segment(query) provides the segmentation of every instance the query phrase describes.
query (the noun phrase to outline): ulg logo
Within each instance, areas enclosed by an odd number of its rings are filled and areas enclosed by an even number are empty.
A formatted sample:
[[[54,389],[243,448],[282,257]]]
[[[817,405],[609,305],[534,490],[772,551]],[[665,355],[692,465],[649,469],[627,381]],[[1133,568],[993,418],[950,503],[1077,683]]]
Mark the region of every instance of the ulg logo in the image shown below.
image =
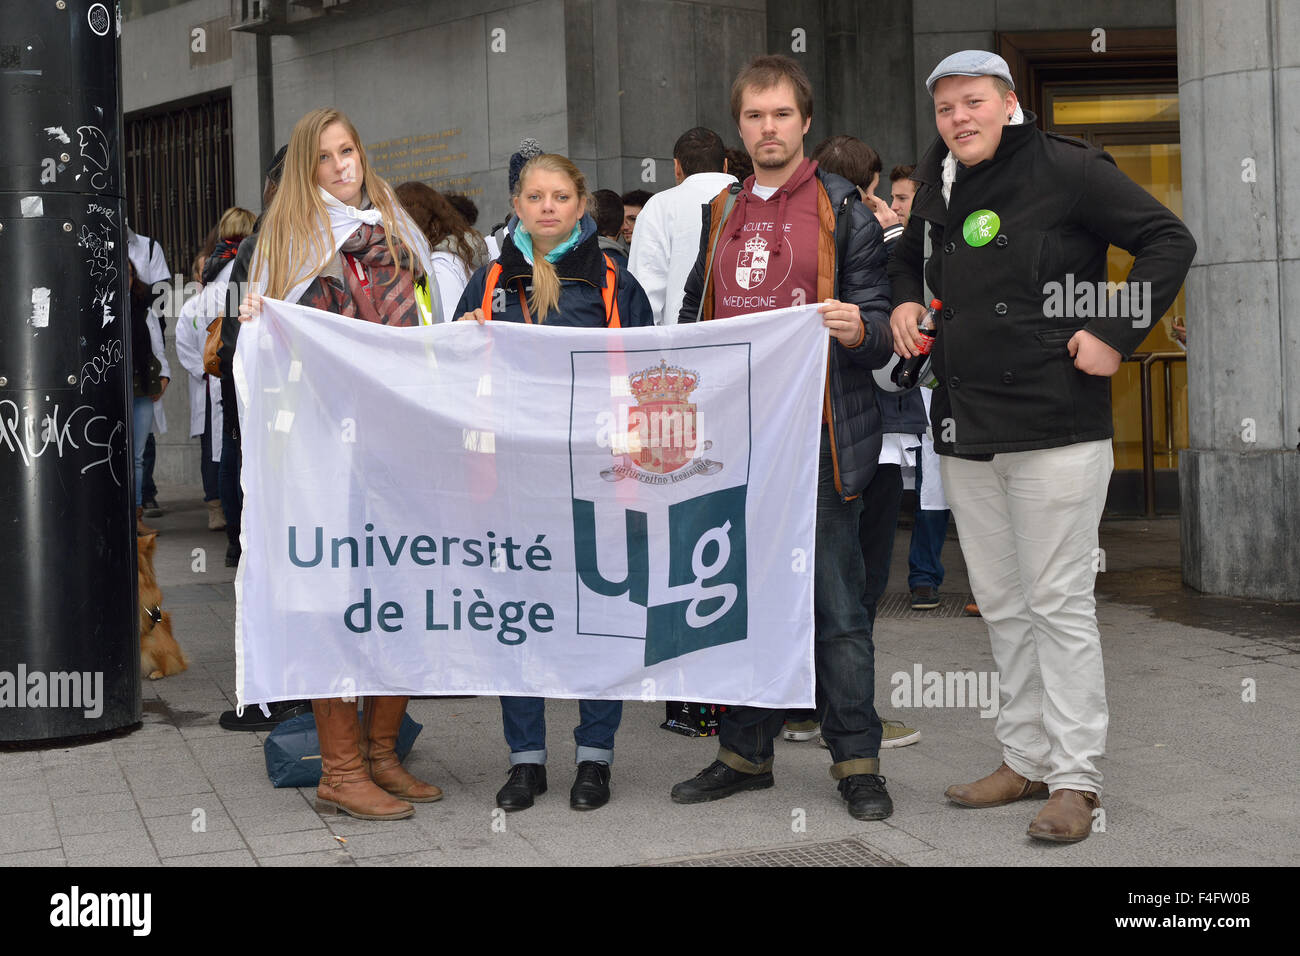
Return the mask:
[[[576,409],[570,422],[583,423],[570,433],[577,634],[642,640],[646,667],[709,647],[746,640],[748,630],[746,508],[751,404],[742,396],[743,386],[729,388],[726,401],[714,401],[720,393],[699,388],[706,375],[720,381],[747,382],[749,348],[730,344],[672,351],[689,358],[689,367],[661,354],[628,374],[625,353],[574,353]],[[709,406],[711,433],[728,453],[729,467],[705,454],[715,446],[700,429],[705,404]],[[610,394],[632,397],[636,405],[620,404],[616,414],[609,411]],[[619,461],[610,468],[602,463],[611,451]]]
[[[83,893],[77,885],[73,885],[68,893],[56,893],[51,898],[50,925],[56,927],[130,927],[134,936],[148,936],[151,931],[151,893]]]
[[[611,580],[601,569],[597,545],[598,533],[594,502],[574,498],[575,556],[580,585],[579,632],[599,634],[602,624],[586,617],[581,599],[582,589],[607,598],[623,598],[644,610],[645,662],[647,666],[707,647],[744,640],[747,632],[745,489],[744,485],[695,497],[668,506],[667,528],[653,527],[652,513],[629,508],[624,511],[623,544],[626,572],[622,580]],[[651,540],[659,545],[652,563]],[[601,540],[609,540],[610,528]]]

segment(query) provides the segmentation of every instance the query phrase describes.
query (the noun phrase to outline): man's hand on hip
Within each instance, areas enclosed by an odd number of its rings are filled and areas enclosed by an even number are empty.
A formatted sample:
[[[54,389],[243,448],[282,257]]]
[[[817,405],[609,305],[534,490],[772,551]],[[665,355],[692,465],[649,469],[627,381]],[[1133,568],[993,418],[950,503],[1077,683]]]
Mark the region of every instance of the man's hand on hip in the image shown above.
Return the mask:
[[[1084,373],[1104,377],[1113,376],[1119,369],[1122,359],[1121,353],[1085,330],[1078,330],[1067,343],[1067,350],[1075,360],[1075,367]]]

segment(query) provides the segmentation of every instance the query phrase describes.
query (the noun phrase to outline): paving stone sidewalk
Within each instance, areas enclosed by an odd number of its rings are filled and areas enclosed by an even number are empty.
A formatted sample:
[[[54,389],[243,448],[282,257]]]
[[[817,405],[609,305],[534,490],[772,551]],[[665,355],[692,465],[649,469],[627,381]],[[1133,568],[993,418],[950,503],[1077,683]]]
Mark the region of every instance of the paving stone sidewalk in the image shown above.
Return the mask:
[[[774,788],[692,808],[671,804],[668,790],[712,761],[717,743],[662,731],[663,704],[628,702],[618,737],[611,804],[593,813],[569,810],[575,701],[549,703],[550,791],[528,812],[494,816],[494,796],[508,770],[496,698],[414,700],[409,711],[425,727],[407,763],[412,771],[447,791],[441,803],[421,805],[407,822],[372,823],[316,814],[310,790],[273,790],[266,778],[261,734],[224,732],[216,717],[234,701],[233,571],[223,567],[224,535],[208,532],[197,488],[165,487],[156,564],[165,605],[192,666],[185,674],[145,684],[143,726],[125,737],[72,748],[0,753],[0,866],[49,865],[287,866],[640,864],[669,861],[697,864],[842,863],[892,865],[1271,865],[1300,863],[1300,751],[1293,736],[1300,721],[1300,606],[1202,598],[1179,585],[1177,520],[1107,521],[1102,529],[1107,565],[1097,584],[1110,709],[1104,830],[1075,846],[1039,844],[1024,834],[1040,803],[977,811],[952,807],[942,796],[945,786],[989,773],[1001,760],[991,721],[972,708],[905,708],[890,705],[892,675],[914,671],[992,671],[986,628],[978,619],[903,612],[877,622],[877,705],[883,717],[902,719],[922,732],[919,744],[883,752],[881,764],[897,809],[888,821],[863,824],[849,818],[827,772],[829,755],[815,743],[778,742]],[[949,538],[944,595],[965,595],[966,583],[957,540]],[[889,591],[905,592],[908,531],[899,530]],[[206,551],[206,572],[191,571],[193,548]],[[1245,680],[1254,681],[1255,701],[1242,701]]]

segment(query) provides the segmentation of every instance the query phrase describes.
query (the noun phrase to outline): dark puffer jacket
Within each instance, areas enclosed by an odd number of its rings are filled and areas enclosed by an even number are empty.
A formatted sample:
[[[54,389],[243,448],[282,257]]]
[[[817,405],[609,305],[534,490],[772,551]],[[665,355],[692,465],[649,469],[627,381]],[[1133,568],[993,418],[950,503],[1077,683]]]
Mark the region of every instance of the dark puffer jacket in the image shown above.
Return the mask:
[[[599,248],[594,219],[585,215],[581,221],[582,234],[578,244],[553,264],[561,282],[560,305],[543,319],[546,325],[581,327],[602,327],[607,324],[602,293],[606,279],[606,262]],[[525,322],[519,300],[519,289],[521,282],[526,292],[531,291],[532,268],[511,239],[507,236],[499,260],[503,269],[496,288],[505,290],[504,311],[492,311],[492,321]],[[653,314],[645,293],[632,275],[620,267],[617,271],[617,301],[621,328],[653,325]],[[477,270],[471,278],[457,306],[454,319],[482,306],[489,265]]]
[[[832,445],[836,487],[845,501],[858,496],[874,476],[882,445],[882,417],[870,371],[884,366],[893,353],[889,321],[890,289],[885,270],[887,256],[881,229],[873,214],[861,202],[855,186],[844,178],[818,169],[816,175],[820,189],[819,201],[827,201],[834,215],[833,256],[825,263],[818,255],[819,275],[824,267],[832,269],[834,298],[858,305],[864,324],[864,337],[856,347],[848,348],[831,338],[826,405],[833,428]],[[726,190],[704,207],[700,252],[686,284],[679,323],[695,322],[705,281],[710,240],[720,231],[713,220],[720,216],[727,195]],[[711,303],[706,303],[705,316],[711,315]]]

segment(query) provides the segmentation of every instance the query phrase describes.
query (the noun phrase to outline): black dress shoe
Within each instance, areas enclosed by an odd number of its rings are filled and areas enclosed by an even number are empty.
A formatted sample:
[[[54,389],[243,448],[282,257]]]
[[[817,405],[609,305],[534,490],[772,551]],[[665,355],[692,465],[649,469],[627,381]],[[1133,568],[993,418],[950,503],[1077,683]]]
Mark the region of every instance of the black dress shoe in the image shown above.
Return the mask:
[[[225,729],[235,731],[271,731],[280,723],[293,717],[312,712],[310,701],[294,700],[269,703],[270,717],[263,716],[260,706],[255,704],[245,707],[243,717],[238,717],[235,710],[224,711],[219,718],[219,725]]]
[[[225,567],[238,567],[242,552],[240,545],[236,542],[229,545],[225,557]]]
[[[512,767],[508,781],[499,791],[496,798],[497,806],[509,812],[526,809],[533,806],[535,796],[547,792],[546,771],[544,764],[523,763]]]
[[[747,774],[733,769],[720,761],[715,761],[693,778],[675,785],[671,792],[671,799],[678,804],[691,804],[714,801],[745,791],[771,788],[775,783],[771,771],[757,774]]]
[[[886,789],[886,781],[884,777],[872,774],[856,774],[839,781],[838,788],[841,795],[847,802],[850,815],[859,820],[883,820],[889,817],[893,811],[892,801]]]
[[[610,800],[610,789],[609,784],[611,772],[608,764],[597,761],[582,761],[578,766],[576,778],[570,793],[570,805],[573,810],[592,810],[604,806]]]

